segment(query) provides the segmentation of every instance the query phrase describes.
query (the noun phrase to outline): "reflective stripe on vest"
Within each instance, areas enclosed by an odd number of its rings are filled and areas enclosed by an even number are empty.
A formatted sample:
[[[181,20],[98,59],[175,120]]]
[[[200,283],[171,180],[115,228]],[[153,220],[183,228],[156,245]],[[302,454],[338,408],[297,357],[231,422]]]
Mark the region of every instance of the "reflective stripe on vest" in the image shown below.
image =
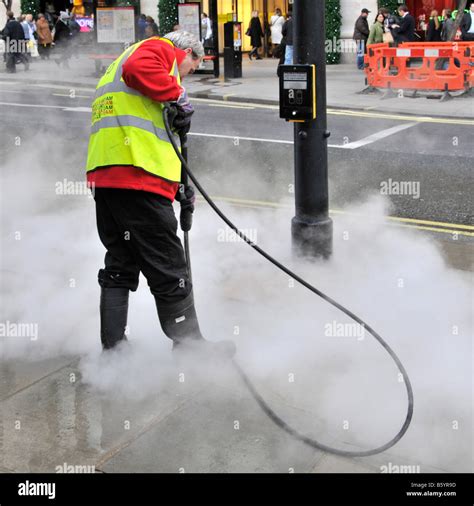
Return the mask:
[[[133,165],[162,178],[174,182],[179,182],[181,177],[181,165],[167,136],[162,117],[163,105],[146,97],[136,90],[128,87],[122,78],[122,69],[126,60],[145,41],[141,41],[124,51],[109,67],[97,86],[95,99],[92,105],[92,123],[86,171],[91,171],[100,167],[118,165]],[[178,84],[180,84],[178,65],[175,58],[169,75],[176,77]],[[173,46],[171,41],[157,37],[155,39],[162,40]]]

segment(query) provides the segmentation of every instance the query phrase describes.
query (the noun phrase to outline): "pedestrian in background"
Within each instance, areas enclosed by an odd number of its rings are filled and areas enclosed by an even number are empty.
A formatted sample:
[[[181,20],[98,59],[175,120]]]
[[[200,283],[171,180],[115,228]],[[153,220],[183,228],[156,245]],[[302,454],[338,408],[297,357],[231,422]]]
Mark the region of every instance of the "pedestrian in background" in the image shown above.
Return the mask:
[[[16,63],[18,59],[25,64],[25,71],[29,69],[28,59],[26,55],[26,40],[23,27],[19,21],[15,20],[13,11],[9,11],[6,13],[7,17],[7,22],[2,35],[6,44],[6,69],[7,73],[16,73]]]
[[[280,9],[278,7],[273,15],[270,20],[270,26],[272,46],[272,56],[280,58],[281,54],[278,54],[280,49],[281,42],[283,37],[282,30],[285,20]]]
[[[384,27],[385,17],[383,13],[378,13],[375,21],[370,30],[369,36],[367,41],[367,45],[383,43],[384,41]]]
[[[37,29],[38,41],[38,49],[41,59],[49,59],[51,46],[53,39],[49,24],[44,14],[39,13],[36,25]]]
[[[145,38],[148,38],[153,37],[158,35],[159,29],[158,31],[158,26],[154,20],[151,16],[146,16]]]
[[[30,58],[35,58],[39,56],[37,44],[37,30],[35,21],[32,14],[26,14],[24,23],[27,28],[29,36],[28,39],[28,50]]]
[[[293,22],[292,13],[288,13],[288,18],[282,28],[283,42],[285,46],[285,50],[283,63],[286,65],[293,64]]]
[[[56,16],[56,10],[54,6],[54,2],[50,2],[46,1],[45,6],[45,15],[46,19],[48,22],[51,30],[54,28]]]
[[[261,60],[262,58],[258,53],[259,48],[262,47],[262,38],[264,34],[263,31],[257,9],[252,12],[252,17],[248,28],[246,34],[248,36],[251,38],[251,43],[252,49],[249,53],[249,58],[251,61],[254,55],[257,60]]]
[[[18,20],[20,23],[24,32],[24,34],[25,40],[29,40],[30,36],[30,32],[28,24],[26,21],[26,16],[27,15],[23,14],[19,16]]]
[[[212,38],[213,38],[212,23],[210,19],[206,13],[201,13],[201,24],[202,42],[205,49],[208,48],[213,47]]]
[[[426,36],[426,42],[436,42],[441,41],[441,31],[442,27],[437,10],[432,10],[430,16]]]
[[[461,34],[462,32],[461,39],[464,41],[474,41],[474,3],[471,3],[469,12],[465,13],[462,20],[461,25]]]
[[[411,42],[415,40],[415,29],[416,25],[414,17],[410,14],[408,8],[406,4],[402,4],[398,9],[398,12],[401,18],[399,24],[392,24],[392,34],[394,38],[394,42],[397,44],[404,42]]]
[[[70,18],[69,14],[62,10],[54,28],[54,39],[55,47],[60,53],[59,58],[54,60],[58,66],[62,64],[64,68],[69,68],[69,60],[71,56],[71,31],[68,22]]]
[[[443,22],[442,20],[441,33],[441,40],[444,41],[448,41],[449,35],[452,29],[454,24],[454,20],[452,18],[452,13],[451,9],[444,9],[442,12]]]
[[[370,31],[367,18],[370,11],[364,7],[361,11],[360,15],[356,20],[354,29],[353,38],[356,42],[357,48],[357,68],[361,71],[364,67],[364,55],[366,51],[366,46]]]
[[[137,22],[137,40],[140,41],[145,39],[146,20],[146,16],[145,14],[141,14],[138,19]]]

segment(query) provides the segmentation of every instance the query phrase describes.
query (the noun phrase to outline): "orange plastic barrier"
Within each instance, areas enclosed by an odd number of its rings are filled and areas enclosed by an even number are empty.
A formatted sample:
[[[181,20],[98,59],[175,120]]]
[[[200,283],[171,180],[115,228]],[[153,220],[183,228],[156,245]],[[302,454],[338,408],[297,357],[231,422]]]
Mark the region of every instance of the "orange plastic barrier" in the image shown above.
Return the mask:
[[[396,47],[391,47],[387,44],[375,44],[368,46],[365,58],[365,69],[367,77],[367,84],[373,88],[420,90],[437,90],[446,92],[451,91],[468,90],[474,86],[474,42],[453,41],[444,43],[405,43]]]

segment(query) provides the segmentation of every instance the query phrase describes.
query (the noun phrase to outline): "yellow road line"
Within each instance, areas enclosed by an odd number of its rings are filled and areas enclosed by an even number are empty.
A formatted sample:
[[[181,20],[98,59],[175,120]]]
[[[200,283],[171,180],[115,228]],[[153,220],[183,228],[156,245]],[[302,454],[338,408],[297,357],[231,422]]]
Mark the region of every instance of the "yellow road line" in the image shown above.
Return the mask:
[[[457,118],[440,118],[425,116],[414,116],[398,114],[394,114],[371,112],[332,109],[328,108],[327,113],[333,115],[363,117],[379,119],[390,119],[404,121],[414,121],[422,123],[431,123],[446,124],[465,125],[474,126],[474,120]]]
[[[425,225],[441,227],[447,228],[448,227],[453,228],[457,228],[467,230],[474,230],[474,226],[468,225],[458,224],[446,222],[442,222],[409,218],[398,217],[394,216],[387,216],[386,219],[400,222],[417,224],[421,225]],[[354,213],[347,213],[346,211],[334,209],[330,212],[335,213],[357,215]],[[365,216],[361,214],[360,216]]]
[[[407,218],[392,216],[387,216],[386,219],[392,221],[397,226],[444,233],[456,234],[465,236],[474,237],[474,230],[474,226],[445,222]],[[242,207],[258,209],[263,207],[266,208],[292,208],[294,205],[264,201],[215,196],[213,199],[217,201],[222,201]],[[353,216],[365,216],[337,209],[330,209],[330,214],[339,214]],[[201,196],[198,200],[203,200]]]
[[[368,109],[362,110],[338,109],[328,108],[327,113],[331,115],[379,119],[388,119],[404,121],[413,121],[423,123],[450,124],[474,126],[474,119],[432,117],[428,116],[417,116],[376,112],[369,112]],[[192,98],[193,102],[214,103],[223,103],[222,107],[235,105],[236,106],[241,106],[248,103],[240,102],[234,102],[225,98],[232,95],[225,95],[222,100],[199,98]],[[279,110],[279,105],[261,104],[248,102],[254,108],[260,108],[274,110]]]
[[[389,225],[406,228],[413,229],[423,230],[449,234],[454,235],[454,234],[463,236],[474,237],[474,232],[468,232],[457,230],[452,230],[440,228],[431,227],[423,226],[410,225],[399,223],[389,224]]]

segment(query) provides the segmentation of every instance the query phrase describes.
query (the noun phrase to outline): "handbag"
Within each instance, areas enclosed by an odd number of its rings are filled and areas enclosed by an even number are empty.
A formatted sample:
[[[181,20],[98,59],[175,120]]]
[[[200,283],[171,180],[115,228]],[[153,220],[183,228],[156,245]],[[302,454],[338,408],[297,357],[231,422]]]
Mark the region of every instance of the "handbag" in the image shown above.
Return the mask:
[[[251,33],[250,26],[245,33],[246,36],[251,36]]]
[[[385,32],[383,35],[383,42],[386,43],[393,43],[394,41],[393,37],[391,33],[392,32]]]
[[[278,44],[273,51],[273,57],[277,58],[281,58],[283,55],[283,48],[282,44]]]

